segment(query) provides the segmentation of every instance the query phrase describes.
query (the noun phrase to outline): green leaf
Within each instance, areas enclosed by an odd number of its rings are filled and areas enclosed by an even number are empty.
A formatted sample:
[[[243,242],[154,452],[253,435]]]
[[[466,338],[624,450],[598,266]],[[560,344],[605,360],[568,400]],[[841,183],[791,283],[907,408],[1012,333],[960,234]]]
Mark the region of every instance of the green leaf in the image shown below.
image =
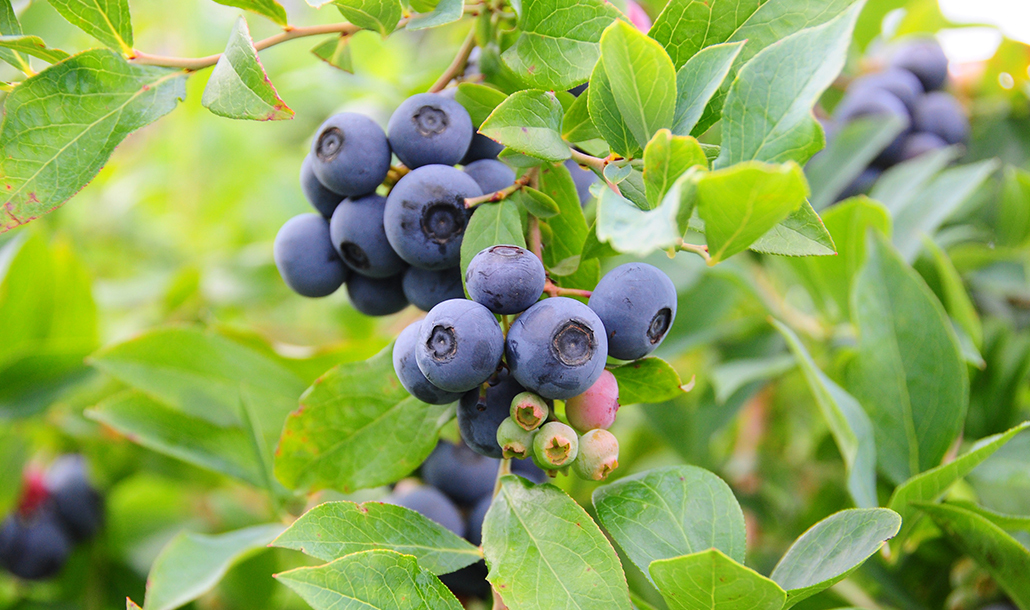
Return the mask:
[[[362,28],[376,32],[385,37],[392,33],[397,27],[398,23],[402,17],[402,10],[401,3],[397,0],[333,0],[339,11],[348,21]],[[445,8],[453,12],[454,8],[453,2],[440,2],[447,5]],[[458,6],[458,16],[454,20],[461,17],[461,7]]]
[[[265,120],[282,120],[292,118],[294,113],[279,97],[264,71],[252,42],[246,20],[241,16],[236,22],[225,51],[219,59],[205,88],[201,104],[217,115],[238,119]]]
[[[515,200],[519,203],[526,209],[528,213],[539,218],[550,218],[560,213],[560,209],[557,204],[552,198],[538,190],[528,187],[524,187],[516,193]]]
[[[787,595],[776,583],[728,557],[719,550],[714,548],[685,556],[655,561],[650,566],[650,573],[671,610],[779,610],[784,604]]]
[[[687,175],[676,183],[661,205],[653,210],[642,210],[627,199],[617,194],[609,188],[604,188],[598,200],[596,227],[596,234],[599,241],[608,243],[619,252],[637,255],[643,257],[657,250],[675,246],[681,239],[681,234],[678,228],[677,218],[680,206],[680,190],[691,176]]]
[[[825,24],[798,32],[764,49],[741,69],[729,90],[723,110],[721,152],[712,167],[720,168],[750,160],[773,162],[795,161],[802,164],[823,147],[824,141],[822,130],[812,114],[812,108],[824,91],[838,76],[846,59],[852,29],[863,4],[859,3]]]
[[[673,466],[646,471],[598,488],[592,495],[600,522],[628,556],[645,574],[654,561],[679,557],[714,547],[741,563],[745,555],[745,523],[743,514],[732,492],[723,480],[707,470],[692,466]]]
[[[940,500],[951,485],[962,478],[1002,447],[1018,433],[1030,427],[1030,422],[1025,422],[1007,431],[982,439],[972,446],[966,453],[952,461],[912,477],[896,488],[887,506],[901,515],[904,520],[900,535],[892,545],[892,551],[897,552],[919,520],[917,505],[936,502]]]
[[[783,221],[749,246],[752,251],[788,256],[831,256],[836,254],[836,247],[821,218],[806,200]]]
[[[742,41],[713,45],[701,50],[687,61],[676,73],[677,98],[672,130],[677,135],[690,135],[712,97],[719,89],[744,45]]]
[[[571,154],[568,146],[561,138],[562,106],[553,93],[537,90],[527,90],[516,92],[495,108],[483,123],[479,131],[483,134],[517,152],[549,161],[556,162],[569,158]]]
[[[482,552],[444,527],[412,510],[402,507],[380,502],[367,502],[360,504],[349,502],[329,502],[312,508],[298,519],[273,542],[273,546],[298,550],[322,560],[331,561],[356,552],[372,550],[389,550],[415,557],[421,567],[435,574],[447,574],[482,559]]]
[[[619,402],[623,405],[642,403],[659,403],[674,399],[683,393],[683,382],[674,368],[661,358],[648,357],[610,369],[619,384]]]
[[[1030,198],[1030,173],[1013,166],[1005,166],[1002,195],[1000,199],[996,229],[999,241],[1002,245],[1017,246],[1025,243],[1030,235],[1030,206],[1025,205]]]
[[[539,175],[539,189],[557,204],[560,213],[547,219],[543,225],[550,229],[550,237],[544,240],[543,261],[553,275],[571,275],[580,265],[580,261],[575,261],[574,268],[557,273],[556,268],[564,262],[582,255],[589,229],[580,203],[575,185],[568,168],[563,165],[541,167]]]
[[[931,253],[943,293],[945,307],[951,317],[970,339],[975,347],[979,348],[983,342],[983,327],[979,316],[969,294],[966,290],[961,277],[948,255],[929,237],[924,236],[923,245]]]
[[[671,128],[676,105],[676,76],[671,60],[660,45],[625,21],[616,20],[604,30],[600,42],[602,63],[608,77],[618,109],[638,145],[643,148],[659,130]]]
[[[504,93],[492,87],[474,83],[460,83],[455,94],[455,100],[464,106],[469,113],[474,126],[478,129],[499,104],[505,101],[507,97]]]
[[[76,55],[29,78],[7,96],[4,107],[4,118],[0,134],[0,187],[5,194],[1,207],[5,217],[0,225],[1,232],[30,221],[54,209],[76,193],[94,177],[116,147],[127,135],[167,114],[185,94],[185,73],[179,70],[131,65],[111,50],[95,49]]]
[[[275,575],[278,580],[292,589],[316,610],[462,610],[462,606],[438,578],[428,571],[419,567],[414,557],[386,550],[373,550],[351,554],[322,566],[299,568]]]
[[[950,540],[987,570],[1018,607],[1030,607],[1030,581],[1026,576],[1030,571],[1030,551],[987,518],[965,509],[947,504],[927,504],[919,507],[943,530],[950,536]]]
[[[515,245],[525,248],[526,244],[523,234],[521,219],[517,207],[511,201],[503,200],[497,203],[487,203],[478,205],[465,231],[460,251],[460,266],[463,279],[469,263],[474,256],[484,249],[500,244]]]
[[[300,397],[300,408],[287,418],[276,453],[275,475],[287,488],[306,492],[328,487],[347,492],[391,483],[413,471],[431,452],[436,443],[439,429],[454,412],[449,405],[428,405],[409,396],[397,379],[392,366],[392,344],[368,361],[338,365],[320,378]]]
[[[0,0],[0,35],[7,37],[17,37],[22,35],[23,31],[17,16],[12,5],[11,0]],[[4,48],[0,48],[0,59],[27,74],[31,74],[32,70],[28,58],[16,51]]]
[[[648,35],[665,47],[677,70],[681,68],[705,49],[731,40],[734,35],[763,4],[763,0],[719,0],[715,2],[702,0],[670,0],[655,20]]]
[[[314,55],[323,61],[334,67],[349,73],[353,73],[353,67],[349,36],[335,36],[326,40],[315,47],[311,51]]]
[[[647,198],[651,209],[657,207],[677,179],[690,167],[699,166],[707,169],[707,160],[697,140],[689,136],[674,136],[669,130],[663,129],[656,133],[644,150],[644,160],[643,177]]]
[[[70,22],[109,47],[116,49],[126,56],[133,56],[133,34],[128,0],[49,0],[50,4],[55,8],[60,15]]]
[[[949,501],[948,504],[968,510],[985,518],[1002,529],[1009,531],[1019,531],[1030,532],[1030,515],[1016,515],[1001,513],[967,501]]]
[[[787,591],[787,600],[783,607],[787,608],[826,589],[847,577],[879,549],[888,540],[897,534],[902,523],[901,517],[893,511],[885,508],[865,508],[840,511],[821,521],[808,530],[792,544],[769,577]]]
[[[266,524],[212,536],[183,531],[168,543],[154,562],[147,579],[147,587],[144,610],[172,610],[193,601],[212,589],[225,575],[229,568],[251,554],[263,550],[284,529],[280,524]]]
[[[17,35],[10,36],[9,35],[0,36],[0,47],[33,56],[44,60],[50,63],[55,63],[63,60],[69,57],[69,54],[61,50],[49,48],[43,40],[37,36]]]
[[[642,152],[642,146],[636,142],[629,127],[623,118],[615,97],[614,92],[604,67],[603,61],[598,61],[590,77],[590,86],[581,97],[586,96],[588,112],[594,126],[613,151],[626,158],[637,158]]]
[[[488,579],[508,607],[524,610],[548,610],[562,606],[584,610],[627,610],[631,608],[625,577],[615,551],[591,518],[575,501],[559,489],[550,484],[536,485],[514,474],[501,477],[500,489],[485,518],[483,529],[483,547],[489,568]]]
[[[432,12],[423,15],[419,15],[411,19],[405,27],[409,30],[418,30],[436,27],[457,21],[462,17],[464,8],[463,0],[439,0]]]
[[[601,135],[591,118],[589,111],[589,93],[583,92],[568,109],[563,117],[562,128],[562,137],[571,142],[581,142],[601,138]]]
[[[0,432],[0,511],[8,515],[18,503],[21,495],[23,479],[22,479],[24,468],[29,458],[29,444],[28,439],[24,438],[24,433],[16,427],[8,424]]]
[[[611,4],[602,0],[522,0],[518,25],[520,34],[515,43],[502,54],[502,60],[532,87],[550,90],[566,90],[587,80],[600,54],[600,42],[603,30],[618,17],[619,13]]]
[[[721,404],[725,403],[734,394],[742,388],[754,382],[766,382],[778,378],[795,367],[796,363],[794,357],[788,354],[778,354],[773,356],[754,358],[745,358],[726,361],[720,363],[709,371],[709,380],[714,391],[716,401]],[[770,321],[775,324],[775,320]]]
[[[697,202],[699,215],[705,222],[705,233],[713,265],[745,249],[786,218],[803,203],[808,194],[808,187],[801,169],[796,163],[791,162],[781,165],[773,165],[757,162],[747,162],[732,167],[702,174],[697,180]]]
[[[891,143],[906,127],[905,121],[900,117],[893,115],[859,118],[844,125],[822,153],[813,157],[804,169],[812,190],[810,202],[815,210],[821,210],[835,202],[837,198],[887,145]]]
[[[218,4],[240,8],[251,11],[267,18],[279,25],[284,27],[288,25],[286,10],[275,0],[213,0]]]
[[[783,337],[801,368],[808,386],[844,460],[848,473],[847,488],[856,505],[861,508],[871,508],[878,505],[876,490],[876,446],[871,422],[859,402],[832,380],[817,366],[797,336],[785,325],[774,319],[770,321]]]
[[[921,278],[900,257],[881,235],[873,234],[867,247],[867,260],[855,280],[852,291],[851,310],[859,335],[858,355],[851,364],[849,386],[869,415],[874,427],[879,467],[888,479],[897,483],[938,465],[961,430],[965,415],[969,387],[966,370],[953,329],[940,304]]]

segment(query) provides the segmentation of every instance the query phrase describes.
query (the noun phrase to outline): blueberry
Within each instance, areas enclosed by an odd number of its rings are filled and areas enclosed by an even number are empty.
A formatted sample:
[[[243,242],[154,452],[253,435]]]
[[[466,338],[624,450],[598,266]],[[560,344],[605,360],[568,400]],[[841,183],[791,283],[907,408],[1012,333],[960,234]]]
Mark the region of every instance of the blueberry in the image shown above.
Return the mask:
[[[901,118],[905,126],[906,132],[911,125],[911,117],[904,103],[896,96],[887,90],[875,88],[864,88],[847,94],[834,111],[835,120],[846,122],[861,117],[884,116],[892,115]],[[899,161],[905,135],[904,131],[894,139],[879,155],[873,163],[882,166],[890,166]]]
[[[55,512],[49,507],[41,507],[29,516],[16,515],[8,518],[0,528],[0,562],[11,574],[26,580],[41,580],[53,577],[62,569],[71,550],[71,543]]]
[[[384,225],[384,214],[386,199],[378,194],[373,193],[361,197],[344,199],[336,209],[330,222],[330,235],[333,245],[344,262],[354,271],[365,276],[379,278],[394,276],[405,270],[407,265],[393,250],[386,236]]]
[[[841,200],[869,192],[875,183],[882,174],[882,170],[876,167],[867,167],[838,195],[837,200]]]
[[[578,453],[578,437],[575,431],[567,425],[557,421],[545,423],[536,433],[533,440],[533,455],[538,465],[548,470],[556,470],[570,465],[576,460]]]
[[[594,429],[607,429],[614,423],[619,406],[619,388],[615,376],[609,371],[605,370],[597,381],[585,392],[566,401],[566,418],[570,425],[578,431],[583,432]]]
[[[583,168],[571,159],[565,161],[565,166],[569,171],[576,188],[578,197],[582,206],[584,206],[591,200],[592,196],[589,189],[598,178],[592,171]]]
[[[589,306],[602,321],[608,337],[608,355],[623,360],[636,360],[654,351],[661,343],[675,320],[677,305],[677,297],[674,285],[665,273],[653,266],[643,263],[628,263],[615,268],[604,276],[598,284],[589,300]]]
[[[388,240],[399,256],[411,265],[427,269],[440,270],[457,266],[460,258],[460,247],[468,217],[464,203],[465,199],[482,195],[482,191],[471,177],[452,167],[440,165],[429,165],[412,171],[400,179],[388,196],[384,218]]]
[[[415,398],[429,404],[448,404],[456,401],[461,397],[461,393],[452,393],[441,390],[428,381],[417,365],[414,355],[414,349],[418,339],[418,335],[421,324],[421,320],[408,325],[398,336],[393,349],[393,364],[395,372],[403,387]]]
[[[523,477],[535,483],[543,483],[547,478],[546,473],[531,460],[515,460],[511,462],[511,468],[513,473]]]
[[[453,502],[439,490],[429,486],[420,485],[404,491],[394,493],[384,500],[385,503],[404,507],[415,511],[427,518],[434,521],[459,536],[464,537],[466,529],[465,522],[460,512]]]
[[[523,312],[538,301],[543,292],[546,281],[546,272],[540,260],[530,251],[515,245],[496,245],[478,252],[469,263],[465,276],[466,284],[470,297],[498,314],[514,314]]]
[[[464,297],[460,267],[455,267],[437,271],[423,269],[416,267],[409,267],[404,274],[402,282],[404,293],[409,302],[424,311],[428,311],[441,302],[446,300]]]
[[[568,90],[568,92],[575,97],[578,97],[584,93],[587,89],[589,85],[589,81],[582,84],[574,87]]]
[[[530,456],[532,449],[532,445],[536,430],[526,430],[510,416],[502,420],[497,430],[496,441],[501,448],[503,457],[507,459],[524,459]]]
[[[476,161],[484,159],[496,159],[499,154],[504,148],[501,144],[477,132],[473,136],[468,150],[460,162],[461,165],[468,165]]]
[[[307,200],[321,215],[327,219],[331,217],[338,204],[342,201],[343,196],[328,189],[320,182],[313,172],[311,154],[305,157],[301,167],[300,180],[302,190]]]
[[[956,144],[965,142],[969,134],[969,122],[961,105],[952,95],[946,92],[932,92],[923,97],[917,105],[914,116],[915,131],[933,133],[949,144]]]
[[[456,596],[460,598],[466,598],[471,597],[486,600],[492,596],[490,584],[486,579],[488,569],[483,559],[457,571],[439,576],[440,581]]]
[[[321,215],[310,213],[293,217],[285,223],[276,236],[273,248],[274,260],[282,278],[289,287],[300,295],[308,297],[322,297],[334,293],[348,278],[349,270],[340,258],[333,247],[329,232],[329,224]]]
[[[511,402],[515,396],[524,391],[523,387],[505,371],[501,371],[495,376],[490,378],[485,391],[478,387],[468,391],[460,400],[457,412],[457,418],[460,432],[463,439],[470,448],[480,454],[495,458],[502,458],[502,450],[497,441],[497,431],[502,421],[508,417]]]
[[[50,498],[54,506],[56,513],[73,542],[79,542],[92,538],[103,524],[103,498],[92,486],[87,478],[86,463],[81,455],[67,455],[60,458],[53,463],[47,473],[45,483]]]
[[[469,114],[462,105],[454,100],[435,93],[422,93],[408,98],[398,107],[389,120],[387,129],[389,141],[394,153],[408,167],[412,169],[431,164],[455,165],[464,157],[470,145],[474,131]]]
[[[360,196],[373,192],[383,182],[390,168],[391,152],[385,133],[376,123],[366,116],[355,113],[341,113],[331,117],[320,126],[312,143],[312,168],[319,181],[327,188],[346,197]]]
[[[511,402],[509,415],[519,426],[528,431],[535,430],[550,417],[550,406],[547,401],[531,392],[522,392],[514,397]]]
[[[348,282],[347,287],[349,299],[353,307],[360,312],[369,316],[384,316],[399,312],[408,305],[402,286],[402,274],[385,278],[372,278],[354,273]]]
[[[911,134],[905,140],[902,152],[902,160],[909,160],[931,151],[946,147],[949,144],[936,134],[923,132]]]
[[[892,68],[884,71],[866,75],[856,79],[848,87],[849,94],[855,94],[865,89],[882,89],[891,93],[904,103],[908,111],[912,112],[916,104],[924,93],[923,85],[913,73],[899,68]]]
[[[940,89],[944,84],[947,78],[948,60],[937,40],[929,39],[923,39],[905,43],[896,50],[890,60],[890,66],[912,72],[921,82],[927,92]]]
[[[465,166],[464,172],[476,182],[484,194],[499,191],[513,185],[515,181],[515,172],[505,164],[495,159],[483,159],[471,163]]]
[[[453,392],[465,392],[477,387],[495,372],[503,354],[504,336],[496,319],[488,309],[478,303],[463,299],[450,299],[439,304],[431,309],[423,321],[415,351],[416,360],[420,369],[433,384],[442,389]]]
[[[618,467],[619,444],[615,436],[603,428],[587,431],[579,440],[578,454],[572,466],[572,470],[582,479],[598,481],[606,479],[610,473]]]
[[[487,495],[477,502],[469,514],[467,524],[467,540],[474,545],[478,546],[482,544],[482,528],[485,517],[492,503],[493,499],[492,495]]]
[[[512,374],[519,383],[545,398],[566,399],[586,391],[602,374],[608,351],[608,340],[602,322],[592,310],[578,301],[563,297],[552,297],[539,302],[531,307],[511,324],[506,343],[506,358]]]
[[[473,451],[463,443],[455,444],[445,441],[440,441],[432,453],[421,466],[421,475],[423,482],[437,488],[459,505],[469,506],[492,494],[498,470],[499,460],[486,457]]]

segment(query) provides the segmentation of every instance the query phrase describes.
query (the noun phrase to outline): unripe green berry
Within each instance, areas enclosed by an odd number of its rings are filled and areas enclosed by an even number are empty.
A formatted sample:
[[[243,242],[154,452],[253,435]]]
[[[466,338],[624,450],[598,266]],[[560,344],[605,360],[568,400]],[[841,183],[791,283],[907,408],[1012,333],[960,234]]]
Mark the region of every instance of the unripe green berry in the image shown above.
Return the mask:
[[[616,437],[605,429],[595,429],[589,431],[580,437],[578,454],[572,468],[576,475],[585,480],[604,480],[618,465],[619,446]]]
[[[501,448],[504,459],[524,459],[529,456],[532,450],[535,431],[527,431],[512,418],[508,417],[503,420],[497,430],[497,443]]]
[[[576,432],[569,426],[557,421],[545,423],[537,432],[533,441],[533,449],[538,465],[547,470],[556,470],[570,465],[577,457],[579,444]]]
[[[550,414],[550,408],[546,400],[529,391],[518,394],[513,398],[510,409],[510,416],[519,426],[526,430],[536,430],[546,421]]]

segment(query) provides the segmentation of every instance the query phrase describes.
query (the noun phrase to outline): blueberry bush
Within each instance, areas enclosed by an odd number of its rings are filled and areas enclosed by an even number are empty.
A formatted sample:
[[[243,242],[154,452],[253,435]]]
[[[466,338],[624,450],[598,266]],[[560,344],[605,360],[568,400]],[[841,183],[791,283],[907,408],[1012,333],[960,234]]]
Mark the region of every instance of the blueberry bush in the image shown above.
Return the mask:
[[[940,43],[961,30],[930,0],[130,0],[0,0],[0,194],[0,608],[543,610],[1030,609],[1030,46],[1005,37],[984,60],[951,62]]]

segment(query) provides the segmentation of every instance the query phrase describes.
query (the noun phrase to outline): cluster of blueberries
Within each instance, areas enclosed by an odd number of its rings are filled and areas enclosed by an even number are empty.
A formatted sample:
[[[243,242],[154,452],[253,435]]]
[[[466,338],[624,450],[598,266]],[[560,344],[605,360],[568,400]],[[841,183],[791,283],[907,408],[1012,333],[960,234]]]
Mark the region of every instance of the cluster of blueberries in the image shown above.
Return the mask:
[[[45,473],[30,471],[26,473],[24,486],[17,510],[0,524],[0,565],[16,577],[28,580],[46,579],[55,576],[64,565],[74,545],[90,539],[97,533],[103,522],[103,499],[87,479],[85,460],[80,455],[66,455],[56,460]]]
[[[433,452],[422,465],[420,470],[421,484],[408,480],[401,481],[384,501],[413,510],[438,523],[476,546],[482,545],[482,530],[484,518],[491,504],[499,460],[481,455],[470,450],[466,445],[440,441]],[[491,595],[489,583],[485,579],[487,571],[485,562],[481,561],[455,572],[440,577],[457,597],[487,598]],[[537,483],[542,483],[546,478],[543,472],[529,461],[512,462],[512,472]]]
[[[441,301],[464,296],[458,262],[465,228],[475,208],[466,208],[465,200],[504,189],[516,181],[513,170],[495,158],[503,147],[475,131],[467,110],[447,95],[423,92],[406,99],[391,116],[386,133],[367,116],[341,112],[322,123],[301,168],[301,189],[318,214],[302,214],[287,221],[276,237],[273,255],[286,285],[305,297],[327,296],[346,283],[351,302],[362,314],[379,316],[395,313],[410,303],[427,311]],[[386,197],[375,192],[389,177],[394,184]],[[395,155],[404,166],[391,169],[391,155]]]
[[[458,401],[458,424],[464,442],[477,453],[494,458],[529,458],[552,476],[570,469],[583,478],[602,481],[617,465],[618,443],[609,431],[618,409],[618,385],[613,374],[605,369],[606,359],[637,360],[657,349],[674,321],[677,304],[676,289],[668,276],[652,265],[628,262],[603,276],[586,304],[572,298],[556,296],[540,300],[547,280],[540,260],[526,249],[512,245],[497,245],[482,250],[470,262],[464,279],[471,299],[451,298],[431,308],[426,317],[407,326],[398,337],[393,350],[393,366],[402,385],[416,398],[434,405]],[[496,316],[518,315],[504,334]],[[564,422],[556,415],[553,400],[564,400]]]
[[[934,39],[920,39],[902,44],[894,52],[884,70],[862,76],[851,82],[844,97],[834,110],[833,119],[826,127],[829,138],[845,124],[861,117],[882,116],[899,116],[907,127],[895,140],[890,143],[856,179],[840,197],[844,198],[868,191],[883,171],[898,163],[911,159],[930,151],[965,142],[969,134],[969,121],[962,106],[952,94],[943,90],[948,80],[948,61],[939,44]]]

